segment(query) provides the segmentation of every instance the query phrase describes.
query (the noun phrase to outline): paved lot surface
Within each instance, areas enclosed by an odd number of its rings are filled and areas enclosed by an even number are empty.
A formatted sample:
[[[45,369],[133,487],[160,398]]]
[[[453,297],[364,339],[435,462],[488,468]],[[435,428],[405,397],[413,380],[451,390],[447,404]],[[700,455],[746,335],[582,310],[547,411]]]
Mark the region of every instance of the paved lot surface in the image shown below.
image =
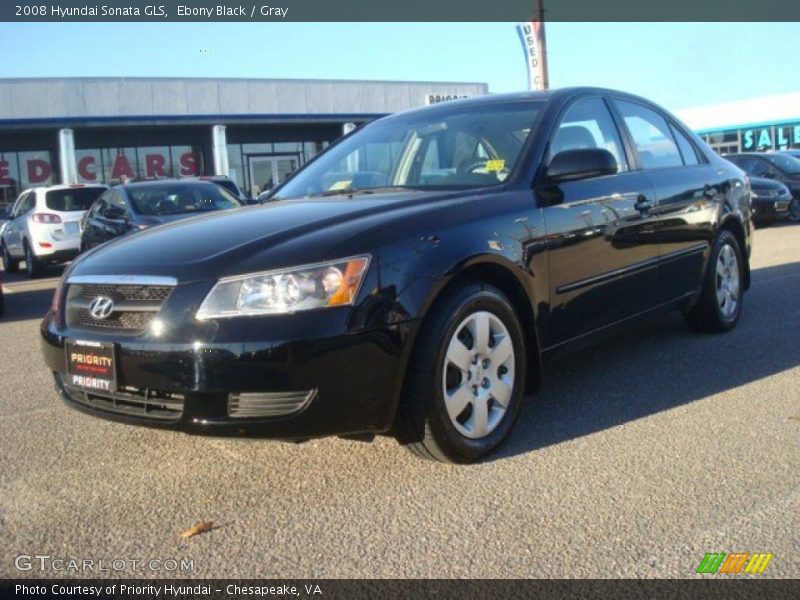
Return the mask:
[[[294,444],[201,438],[110,423],[73,412],[57,398],[39,355],[37,326],[50,297],[53,280],[26,285],[21,277],[6,277],[7,317],[0,321],[0,576],[26,576],[14,569],[14,556],[24,553],[97,560],[191,558],[195,576],[314,577],[690,577],[705,552],[773,552],[766,576],[800,578],[800,226],[783,225],[756,231],[753,282],[739,329],[723,337],[690,334],[679,316],[634,331],[551,366],[544,390],[528,402],[510,442],[486,463],[474,466],[446,466],[417,459],[386,437],[371,444],[333,439]],[[187,541],[177,534],[198,520],[212,520],[222,527]],[[121,575],[148,576],[148,572],[126,570]]]

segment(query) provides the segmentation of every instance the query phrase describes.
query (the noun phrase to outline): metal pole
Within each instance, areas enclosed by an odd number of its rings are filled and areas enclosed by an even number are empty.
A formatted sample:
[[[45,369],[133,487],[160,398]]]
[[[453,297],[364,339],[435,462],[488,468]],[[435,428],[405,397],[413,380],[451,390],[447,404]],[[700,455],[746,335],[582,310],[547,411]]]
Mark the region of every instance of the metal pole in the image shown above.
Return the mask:
[[[538,40],[540,44],[540,58],[542,65],[542,83],[545,90],[549,89],[549,81],[547,55],[546,42],[544,15],[544,0],[537,0],[537,18],[540,24],[539,30],[540,32],[540,39]]]

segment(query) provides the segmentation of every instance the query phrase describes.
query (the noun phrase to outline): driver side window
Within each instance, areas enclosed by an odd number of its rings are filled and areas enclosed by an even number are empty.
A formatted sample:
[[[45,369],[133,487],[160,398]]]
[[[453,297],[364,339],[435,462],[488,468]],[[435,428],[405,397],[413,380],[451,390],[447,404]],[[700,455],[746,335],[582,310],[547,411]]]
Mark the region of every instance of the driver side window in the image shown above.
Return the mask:
[[[562,118],[551,140],[547,163],[558,153],[568,150],[591,148],[607,149],[614,157],[618,166],[618,172],[627,171],[628,168],[619,134],[609,111],[603,99],[596,97],[580,99],[571,105]]]

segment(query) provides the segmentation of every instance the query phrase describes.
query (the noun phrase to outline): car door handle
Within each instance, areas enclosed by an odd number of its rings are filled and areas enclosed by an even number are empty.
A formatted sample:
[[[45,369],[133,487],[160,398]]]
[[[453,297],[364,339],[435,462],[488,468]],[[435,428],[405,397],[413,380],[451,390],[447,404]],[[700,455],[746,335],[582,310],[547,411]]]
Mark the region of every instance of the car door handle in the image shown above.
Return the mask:
[[[715,198],[717,194],[718,193],[716,188],[709,185],[704,186],[704,190],[703,194],[706,198],[711,199]]]
[[[639,195],[634,206],[635,209],[640,212],[646,212],[653,208],[653,203],[649,200],[643,195]]]

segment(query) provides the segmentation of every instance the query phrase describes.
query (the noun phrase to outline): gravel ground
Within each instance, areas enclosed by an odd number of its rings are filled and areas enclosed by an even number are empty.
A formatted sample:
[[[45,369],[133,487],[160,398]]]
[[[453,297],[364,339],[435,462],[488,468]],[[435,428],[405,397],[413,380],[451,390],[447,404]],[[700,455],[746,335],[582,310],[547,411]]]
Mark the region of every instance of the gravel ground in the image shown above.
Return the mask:
[[[17,571],[13,562],[19,553],[97,560],[190,559],[195,577],[343,578],[396,577],[691,577],[705,552],[770,552],[775,555],[764,576],[800,578],[800,437],[800,226],[782,225],[756,231],[752,285],[738,329],[724,336],[692,335],[678,315],[638,329],[549,366],[543,391],[528,400],[510,441],[485,463],[472,466],[449,466],[418,460],[388,437],[368,443],[328,439],[299,444],[202,438],[111,423],[69,410],[57,397],[39,354],[38,321],[51,296],[54,279],[28,284],[19,276],[6,277],[6,315],[0,327],[0,577],[61,576],[69,573]],[[177,534],[199,520],[212,520],[219,528],[184,541]],[[142,570],[128,566],[118,576],[165,577],[175,573]]]

